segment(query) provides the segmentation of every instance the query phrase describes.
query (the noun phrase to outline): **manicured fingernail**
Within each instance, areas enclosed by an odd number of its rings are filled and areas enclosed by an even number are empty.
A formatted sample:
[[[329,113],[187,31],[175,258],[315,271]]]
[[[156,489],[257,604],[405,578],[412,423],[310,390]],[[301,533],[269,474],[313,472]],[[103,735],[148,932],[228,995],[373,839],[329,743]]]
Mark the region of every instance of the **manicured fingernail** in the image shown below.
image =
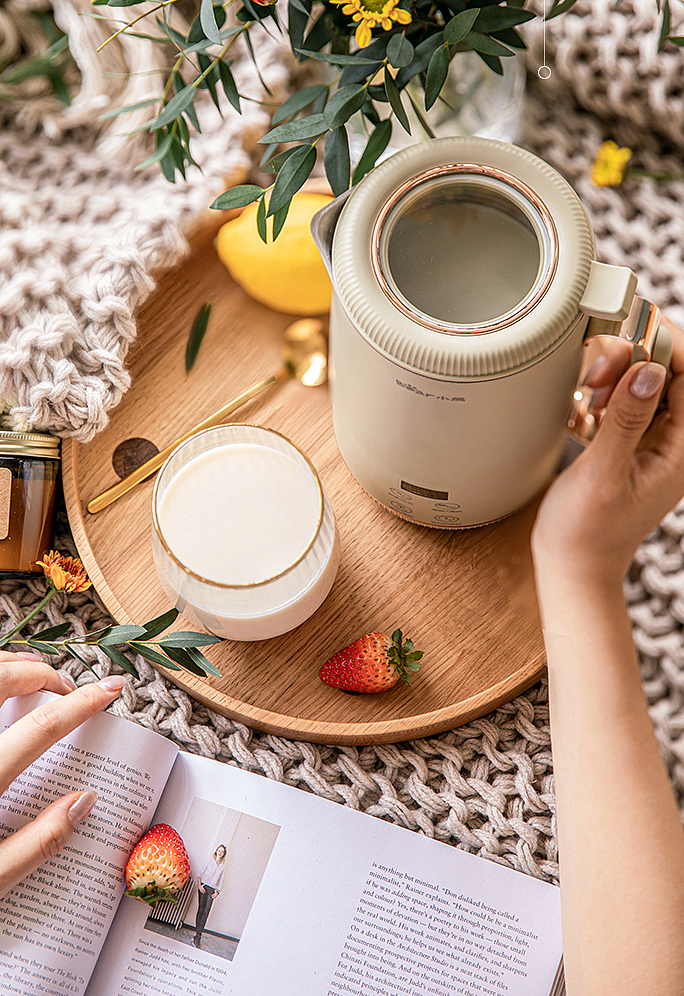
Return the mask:
[[[17,652],[16,655],[17,657],[31,661],[40,661],[42,660],[40,656],[36,654],[29,652]]]
[[[632,394],[639,399],[646,400],[652,398],[658,391],[662,389],[666,374],[666,368],[660,364],[649,362],[640,367],[630,382],[629,389]]]
[[[594,360],[586,372],[582,383],[585,385],[589,384],[592,379],[604,368],[607,362],[607,357],[604,355],[599,355],[596,360]]]
[[[120,692],[123,688],[126,682],[126,677],[119,675],[110,675],[100,680],[99,684],[104,690],[113,692],[115,691]]]
[[[80,795],[68,810],[67,816],[72,826],[74,827],[89,815],[97,801],[97,793],[93,791],[87,791]]]
[[[64,685],[68,687],[70,691],[71,690],[75,690],[77,686],[75,681],[70,675],[66,674],[60,674],[60,677]]]

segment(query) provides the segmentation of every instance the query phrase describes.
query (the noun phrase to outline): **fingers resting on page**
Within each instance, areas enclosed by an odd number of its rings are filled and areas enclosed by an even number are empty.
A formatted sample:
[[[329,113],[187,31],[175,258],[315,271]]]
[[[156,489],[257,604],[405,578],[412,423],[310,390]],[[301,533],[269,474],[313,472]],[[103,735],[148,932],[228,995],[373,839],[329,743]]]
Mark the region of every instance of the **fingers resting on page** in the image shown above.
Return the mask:
[[[606,352],[604,361],[585,368],[584,381],[594,392],[594,406],[602,411],[595,439],[553,483],[540,507],[531,540],[537,566],[544,563],[552,569],[567,571],[577,567],[577,577],[621,582],[639,543],[649,534],[684,495],[684,333],[665,318],[664,323],[672,335],[674,351],[664,407],[658,408],[668,372],[658,363],[639,362],[630,367],[631,348],[619,340]]]
[[[57,693],[60,697],[41,705],[18,720],[0,734],[0,792],[4,793],[19,774],[55,743],[113,701],[120,693],[125,682],[124,676],[113,676],[76,688],[71,680],[63,678],[53,668],[30,655],[21,656],[0,651],[0,705],[12,697],[43,690]],[[65,843],[74,827],[92,810],[97,798],[93,791],[76,791],[56,800],[26,825],[0,842],[0,897],[44,862],[55,855]]]

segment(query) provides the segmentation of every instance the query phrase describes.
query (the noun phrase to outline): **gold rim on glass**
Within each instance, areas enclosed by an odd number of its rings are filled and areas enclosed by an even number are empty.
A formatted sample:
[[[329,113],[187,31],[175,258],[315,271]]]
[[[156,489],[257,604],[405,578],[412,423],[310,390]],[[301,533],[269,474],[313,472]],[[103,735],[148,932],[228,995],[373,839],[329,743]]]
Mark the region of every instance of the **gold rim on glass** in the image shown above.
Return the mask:
[[[211,427],[197,433],[179,445],[169,456],[161,468],[155,482],[152,500],[153,525],[156,533],[165,551],[175,564],[186,574],[203,583],[217,588],[235,590],[244,590],[262,586],[283,577],[302,562],[313,546],[320,532],[324,513],[324,497],[322,485],[316,469],[307,455],[290,439],[283,434],[273,429],[248,423],[229,423],[224,425]],[[248,428],[279,437],[293,448],[305,461],[312,473],[317,487],[319,499],[319,513],[317,523],[311,539],[299,557],[280,572],[263,580],[242,584],[230,584],[206,578],[194,572],[180,561],[167,544],[162,533],[157,514],[157,501],[160,483],[168,464],[181,449],[203,435],[227,428]]]
[[[432,330],[451,335],[477,335],[493,332],[517,322],[535,307],[548,290],[558,267],[559,246],[557,230],[550,212],[539,196],[522,181],[510,174],[495,167],[469,163],[449,163],[427,170],[412,177],[395,190],[383,206],[375,221],[371,236],[371,262],[374,274],[384,294],[401,313],[412,321]],[[381,240],[385,224],[396,205],[414,188],[435,178],[446,177],[456,174],[471,174],[494,179],[515,189],[537,212],[549,241],[548,259],[531,297],[529,292],[514,310],[493,321],[464,325],[437,320],[413,307],[398,295],[385,275],[381,254]]]

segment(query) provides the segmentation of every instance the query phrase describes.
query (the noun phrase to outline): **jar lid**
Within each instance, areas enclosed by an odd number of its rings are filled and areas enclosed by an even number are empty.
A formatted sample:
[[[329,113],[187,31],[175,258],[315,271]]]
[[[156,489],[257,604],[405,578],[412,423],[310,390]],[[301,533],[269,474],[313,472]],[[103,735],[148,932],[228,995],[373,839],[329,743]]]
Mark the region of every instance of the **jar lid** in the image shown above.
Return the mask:
[[[510,371],[544,355],[569,333],[581,316],[579,307],[595,255],[593,234],[585,210],[571,186],[547,163],[523,149],[490,139],[453,137],[426,141],[398,152],[368,174],[347,199],[335,227],[332,256],[334,282],[341,304],[359,333],[379,352],[409,369],[440,376],[479,377]]]
[[[0,457],[6,455],[59,460],[61,438],[45,433],[28,431],[24,432],[11,429],[9,418],[3,414],[0,418]]]

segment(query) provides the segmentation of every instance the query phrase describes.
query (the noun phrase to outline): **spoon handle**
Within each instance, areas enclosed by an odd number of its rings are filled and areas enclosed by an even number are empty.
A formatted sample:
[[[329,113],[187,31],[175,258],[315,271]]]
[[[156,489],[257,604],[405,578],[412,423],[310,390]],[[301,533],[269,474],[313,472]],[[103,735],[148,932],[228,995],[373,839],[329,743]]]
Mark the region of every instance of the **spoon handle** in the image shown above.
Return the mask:
[[[199,431],[218,425],[237,409],[261,392],[280,381],[290,376],[290,370],[285,366],[276,374],[255,384],[171,443],[115,484],[91,500],[87,505],[88,513],[96,513],[109,506],[159,470],[167,458],[177,446]]]

